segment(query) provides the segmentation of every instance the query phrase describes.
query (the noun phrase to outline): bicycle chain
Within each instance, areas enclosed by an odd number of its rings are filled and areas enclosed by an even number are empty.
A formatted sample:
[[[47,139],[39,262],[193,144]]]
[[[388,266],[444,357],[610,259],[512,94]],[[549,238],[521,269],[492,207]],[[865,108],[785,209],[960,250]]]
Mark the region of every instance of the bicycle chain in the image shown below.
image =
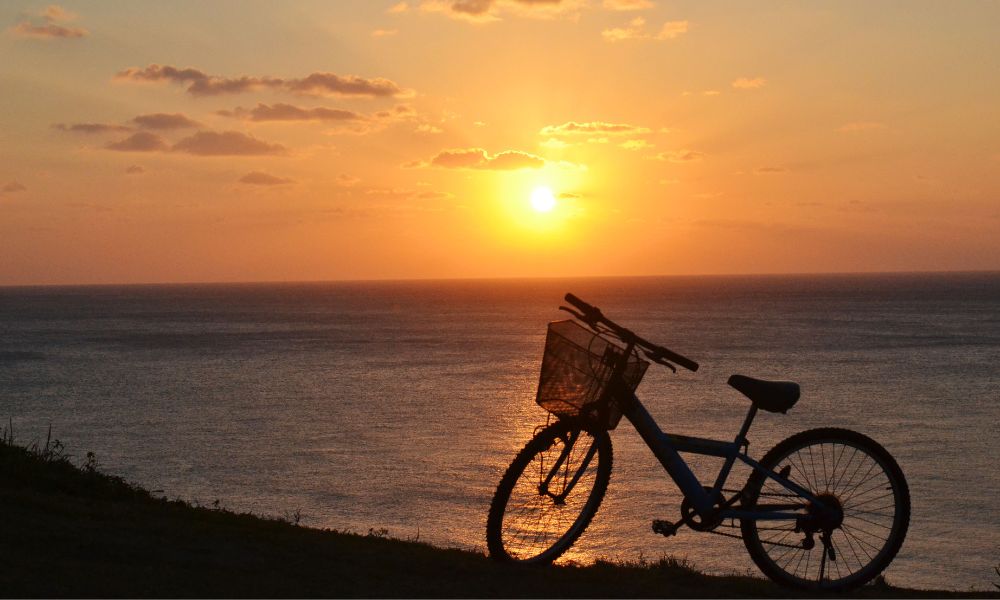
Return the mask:
[[[802,549],[801,544],[797,545],[760,540],[760,543],[774,546],[798,549]],[[737,539],[743,539],[742,535],[733,534],[721,532],[714,529],[707,532],[712,534]],[[769,493],[761,492],[759,496],[780,497],[799,497],[795,494]],[[733,493],[742,493],[742,490],[735,490],[723,489],[722,492]],[[736,528],[736,524],[721,524],[718,526],[725,527]],[[734,521],[734,519],[729,520]]]

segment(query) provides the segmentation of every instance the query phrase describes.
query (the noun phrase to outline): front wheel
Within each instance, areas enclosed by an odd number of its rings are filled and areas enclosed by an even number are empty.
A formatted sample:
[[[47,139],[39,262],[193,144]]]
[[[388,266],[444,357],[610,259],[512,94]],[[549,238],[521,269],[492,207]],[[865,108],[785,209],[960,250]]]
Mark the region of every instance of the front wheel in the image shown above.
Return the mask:
[[[747,510],[766,510],[766,505],[797,505],[802,516],[796,521],[743,519],[741,524],[744,543],[752,559],[765,575],[779,583],[802,588],[844,591],[863,585],[883,571],[895,557],[903,542],[910,520],[910,501],[907,483],[899,466],[890,454],[875,441],[859,433],[842,429],[824,428],[801,432],[781,442],[765,455],[760,464],[766,469],[783,476],[809,491],[829,509],[822,511],[755,469],[744,488],[744,505]]]
[[[608,486],[612,463],[612,445],[607,431],[587,429],[564,421],[557,421],[540,431],[518,454],[501,479],[492,501],[487,522],[487,544],[490,556],[497,560],[531,564],[544,564],[552,562],[570,548],[588,526],[599,507]]]

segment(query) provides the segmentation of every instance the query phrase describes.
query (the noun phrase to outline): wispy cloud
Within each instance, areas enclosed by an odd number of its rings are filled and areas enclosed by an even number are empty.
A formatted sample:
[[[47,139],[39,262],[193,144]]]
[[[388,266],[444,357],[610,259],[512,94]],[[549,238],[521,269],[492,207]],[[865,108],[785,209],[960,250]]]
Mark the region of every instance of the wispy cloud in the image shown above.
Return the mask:
[[[700,161],[705,157],[705,153],[687,149],[681,149],[679,150],[662,152],[654,156],[655,159],[675,163],[687,163]]]
[[[528,153],[515,150],[504,151],[491,155],[483,148],[444,149],[427,162],[412,162],[403,166],[410,167],[427,166],[457,169],[512,170],[531,168],[539,168],[545,165],[545,159]]]
[[[131,165],[125,169],[125,174],[132,175],[141,174],[145,172],[145,168],[141,166],[137,165]]]
[[[61,123],[53,124],[53,128],[63,131],[68,132],[90,134],[95,134],[113,132],[131,131],[131,127],[117,124],[95,123],[77,123],[71,124]]]
[[[121,140],[107,144],[105,148],[112,150],[126,152],[147,152],[164,151],[169,148],[166,142],[158,135],[149,132],[142,131],[133,134]]]
[[[396,3],[385,11],[388,14],[399,14],[407,12],[409,9],[409,4],[405,1]]]
[[[249,135],[235,131],[218,132],[210,131],[201,131],[179,141],[172,147],[173,151],[181,152],[199,156],[242,156],[275,155],[284,154],[287,150],[279,144],[269,143]]]
[[[131,119],[131,122],[144,129],[163,130],[171,130],[189,128],[196,128],[202,125],[181,113],[153,113],[151,114],[139,115]]]
[[[179,141],[171,146],[159,135],[146,131],[139,131],[121,140],[107,144],[106,149],[125,152],[177,152],[200,156],[245,156],[280,155],[286,153],[286,148],[279,144],[270,143],[237,131],[218,132],[214,131],[200,131]]]
[[[234,117],[252,121],[362,121],[368,118],[364,115],[353,111],[323,107],[306,108],[284,103],[267,104],[258,103],[256,107],[250,109],[238,107],[230,111],[226,110],[216,113],[225,116]]]
[[[773,174],[786,172],[789,170],[784,167],[768,166],[756,168],[754,173],[759,174]]]
[[[639,150],[646,149],[653,147],[654,145],[645,140],[641,139],[633,139],[631,140],[627,140],[619,145],[622,148],[635,151]]]
[[[399,33],[397,29],[376,29],[371,32],[371,36],[374,38],[380,38],[394,36]]]
[[[641,17],[636,17],[627,24],[621,27],[611,28],[602,31],[602,37],[609,42],[621,42],[629,40],[669,40],[674,39],[687,32],[689,28],[689,22],[685,20],[669,21],[665,22],[656,33],[646,30],[646,20]]]
[[[269,174],[261,171],[251,171],[237,180],[241,183],[252,185],[269,186],[285,185],[294,183],[294,180]]]
[[[501,20],[504,15],[532,18],[566,18],[575,19],[579,17],[580,11],[586,3],[584,0],[423,0],[419,6],[422,11],[442,14],[457,19],[473,23],[487,23]]]
[[[730,85],[735,89],[743,90],[758,89],[762,87],[766,84],[766,79],[762,77],[757,77],[751,78],[741,77],[734,80]]]
[[[211,75],[194,68],[179,68],[168,65],[152,64],[144,68],[131,67],[116,74],[116,80],[139,82],[169,82],[187,86],[186,91],[195,96],[209,96],[241,93],[265,89],[275,89],[303,95],[330,96],[353,96],[386,97],[406,95],[406,91],[392,81],[382,78],[365,78],[353,75],[342,75],[326,72],[315,72],[303,78],[283,78],[267,76],[242,76],[228,77]]]
[[[49,5],[34,18],[23,21],[9,29],[13,34],[22,37],[30,37],[42,39],[68,39],[81,38],[87,36],[89,32],[83,28],[66,26],[59,23],[75,20],[77,15],[56,5]]]
[[[603,0],[602,5],[606,9],[620,11],[624,11],[647,10],[655,7],[655,4],[649,0]]]
[[[582,135],[636,135],[650,133],[648,128],[634,125],[602,122],[598,121],[588,122],[580,122],[570,121],[560,125],[543,127],[540,131],[540,135],[551,136]]]
[[[25,191],[27,190],[26,186],[16,181],[10,181],[4,185],[0,190],[4,193],[15,193]]]

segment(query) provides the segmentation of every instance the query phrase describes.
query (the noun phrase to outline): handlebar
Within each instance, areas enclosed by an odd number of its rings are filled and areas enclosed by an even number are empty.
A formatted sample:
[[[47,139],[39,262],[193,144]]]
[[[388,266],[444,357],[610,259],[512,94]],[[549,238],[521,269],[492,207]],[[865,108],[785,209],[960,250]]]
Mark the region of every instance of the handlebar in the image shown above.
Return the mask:
[[[642,338],[631,331],[615,323],[603,315],[600,309],[582,300],[571,293],[565,294],[565,300],[580,312],[564,307],[560,308],[569,312],[592,328],[596,328],[599,324],[607,327],[616,335],[627,343],[633,344],[642,348],[647,357],[656,362],[672,367],[670,363],[674,363],[691,371],[696,371],[699,367],[698,363],[666,348],[652,343]]]

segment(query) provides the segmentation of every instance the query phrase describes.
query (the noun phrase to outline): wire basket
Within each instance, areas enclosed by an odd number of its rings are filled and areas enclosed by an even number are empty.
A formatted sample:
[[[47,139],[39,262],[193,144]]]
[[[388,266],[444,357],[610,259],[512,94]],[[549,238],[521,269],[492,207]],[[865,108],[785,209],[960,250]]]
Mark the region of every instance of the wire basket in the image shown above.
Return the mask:
[[[610,430],[616,427],[622,416],[618,406],[604,395],[615,365],[625,350],[620,344],[601,336],[571,320],[551,322],[548,327],[536,400],[539,405],[559,417],[589,419]],[[649,364],[634,353],[629,357],[624,376],[625,384],[633,391],[637,388]]]

